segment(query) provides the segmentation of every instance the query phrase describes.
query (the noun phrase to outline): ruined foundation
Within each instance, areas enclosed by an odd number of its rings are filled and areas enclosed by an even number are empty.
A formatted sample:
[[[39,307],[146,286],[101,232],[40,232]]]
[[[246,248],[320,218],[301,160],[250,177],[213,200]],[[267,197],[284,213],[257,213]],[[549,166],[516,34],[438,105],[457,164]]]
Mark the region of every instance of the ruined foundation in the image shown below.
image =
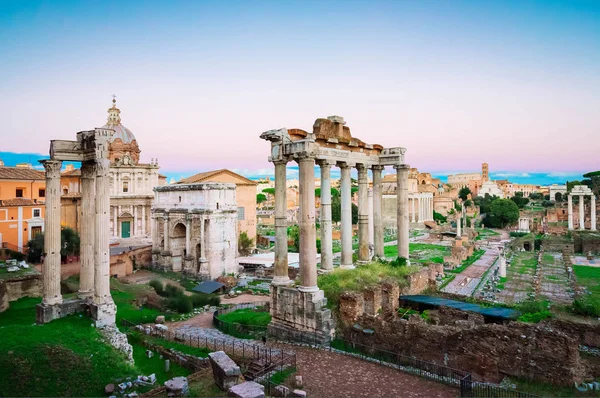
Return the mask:
[[[84,311],[84,300],[77,298],[65,300],[61,303],[57,304],[49,305],[43,303],[36,305],[36,320],[37,324],[42,324],[50,322],[53,320],[61,318],[71,314]]]
[[[270,335],[282,340],[302,342],[313,344],[323,344],[330,341],[333,336],[335,329],[331,311],[326,308],[327,300],[322,289],[315,292],[303,292],[295,288],[271,285],[271,311],[272,320],[268,327],[268,331]]]

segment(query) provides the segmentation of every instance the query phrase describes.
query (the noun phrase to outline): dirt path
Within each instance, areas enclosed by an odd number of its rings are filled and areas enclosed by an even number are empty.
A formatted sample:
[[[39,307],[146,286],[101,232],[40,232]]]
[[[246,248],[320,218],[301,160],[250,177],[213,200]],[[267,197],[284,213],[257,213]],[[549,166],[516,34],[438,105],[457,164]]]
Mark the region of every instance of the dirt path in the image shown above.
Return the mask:
[[[313,349],[296,347],[289,347],[297,352],[297,372],[303,376],[303,382],[308,396],[324,398],[329,397],[421,397],[425,398],[436,397],[456,397],[459,393],[457,389],[402,372],[391,368],[341,354]]]

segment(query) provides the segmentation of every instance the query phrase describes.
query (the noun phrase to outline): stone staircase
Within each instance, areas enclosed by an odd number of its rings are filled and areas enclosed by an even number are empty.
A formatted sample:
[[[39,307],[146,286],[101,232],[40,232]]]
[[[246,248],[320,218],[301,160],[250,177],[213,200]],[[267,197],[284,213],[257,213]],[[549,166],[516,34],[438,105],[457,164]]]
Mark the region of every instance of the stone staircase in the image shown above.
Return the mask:
[[[259,359],[260,360],[255,360],[250,363],[248,367],[244,373],[244,379],[247,381],[252,381],[257,377],[261,375],[268,369],[271,364],[265,360]]]

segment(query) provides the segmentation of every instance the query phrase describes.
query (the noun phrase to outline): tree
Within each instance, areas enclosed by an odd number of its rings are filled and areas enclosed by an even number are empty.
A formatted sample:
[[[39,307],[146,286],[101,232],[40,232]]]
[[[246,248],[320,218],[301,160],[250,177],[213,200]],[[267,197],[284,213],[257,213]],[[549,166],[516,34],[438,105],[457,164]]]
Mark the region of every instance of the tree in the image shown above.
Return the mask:
[[[490,226],[503,228],[508,225],[514,223],[518,220],[519,216],[519,209],[517,205],[514,201],[507,199],[496,199],[491,203],[490,208]],[[486,221],[486,225],[488,224]],[[486,219],[487,222],[487,216]]]
[[[340,194],[338,190],[334,188],[331,188],[331,196],[334,197],[339,196]],[[316,188],[315,191],[315,197],[320,197],[321,195],[321,188]]]
[[[529,197],[532,200],[542,200],[543,198],[543,194],[539,192],[534,192],[530,194]]]
[[[289,237],[293,240],[293,246],[289,249],[293,252],[299,253],[300,242],[299,235],[299,226],[297,225],[292,225],[288,230]]]
[[[79,255],[80,245],[80,236],[76,231],[69,227],[63,227],[61,230],[61,258],[72,255]],[[38,263],[41,261],[41,257],[44,252],[44,233],[40,233],[28,242],[28,261],[34,263]]]
[[[256,202],[259,204],[264,202],[267,201],[267,198],[265,194],[261,193],[260,193],[256,195]]]
[[[461,188],[458,194],[459,198],[460,198],[464,201],[468,199],[468,195],[472,193],[469,187],[465,187]]]
[[[264,188],[262,192],[266,194],[274,195],[275,193],[275,188]]]
[[[341,198],[338,196],[334,196],[332,199],[332,206],[331,210],[332,214],[332,221],[337,223],[341,221]],[[352,224],[358,224],[358,206],[352,202]]]
[[[529,201],[529,199],[524,197],[522,192],[517,192],[514,194],[516,195],[509,199],[512,200],[518,207],[519,208],[524,208],[525,206]]]
[[[556,192],[554,200],[557,202],[562,202],[562,193],[560,192]]]
[[[254,243],[253,239],[249,238],[246,232],[242,232],[239,234],[238,243],[238,250],[241,256],[248,256],[251,254]]]
[[[358,223],[358,207],[356,204],[352,203],[351,212],[352,210],[352,223],[353,225],[357,225]]]

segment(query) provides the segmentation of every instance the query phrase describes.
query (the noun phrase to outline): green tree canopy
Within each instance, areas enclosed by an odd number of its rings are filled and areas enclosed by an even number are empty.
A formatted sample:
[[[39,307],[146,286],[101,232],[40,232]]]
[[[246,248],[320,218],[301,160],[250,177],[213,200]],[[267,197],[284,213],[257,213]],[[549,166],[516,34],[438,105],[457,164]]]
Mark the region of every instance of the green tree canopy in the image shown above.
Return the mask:
[[[332,222],[341,222],[341,198],[338,196],[332,198]],[[358,224],[358,206],[352,202],[352,224]]]
[[[261,192],[268,194],[274,195],[275,193],[275,188],[266,188]]]
[[[256,200],[259,204],[264,202],[267,201],[267,198],[265,194],[261,193],[260,193],[256,195]]]
[[[331,196],[334,197],[339,196],[340,194],[340,192],[336,189],[335,188],[331,188]],[[321,188],[316,188],[315,191],[315,195],[316,197],[320,197],[321,195]]]
[[[529,199],[524,197],[522,192],[517,192],[514,194],[516,195],[509,199],[512,200],[520,209],[525,207],[525,206],[529,201]]]
[[[254,245],[253,239],[249,238],[246,232],[244,231],[245,232],[240,232],[238,242],[238,250],[241,256],[248,256],[251,254],[253,245]]]
[[[80,245],[80,237],[76,230],[69,227],[63,227],[61,230],[61,257],[64,257],[72,255],[79,255]],[[40,262],[42,254],[44,253],[44,233],[40,233],[28,242],[28,261],[31,262],[36,263]]]
[[[490,212],[486,218],[485,224],[490,226],[503,228],[508,225],[516,222],[519,217],[519,209],[516,203],[509,199],[495,199],[490,206]]]
[[[534,192],[530,194],[529,197],[532,200],[542,200],[543,198],[543,194],[539,192]]]
[[[458,194],[459,198],[460,198],[464,201],[467,200],[469,194],[472,194],[471,190],[467,187],[462,187],[464,188],[461,188]]]

